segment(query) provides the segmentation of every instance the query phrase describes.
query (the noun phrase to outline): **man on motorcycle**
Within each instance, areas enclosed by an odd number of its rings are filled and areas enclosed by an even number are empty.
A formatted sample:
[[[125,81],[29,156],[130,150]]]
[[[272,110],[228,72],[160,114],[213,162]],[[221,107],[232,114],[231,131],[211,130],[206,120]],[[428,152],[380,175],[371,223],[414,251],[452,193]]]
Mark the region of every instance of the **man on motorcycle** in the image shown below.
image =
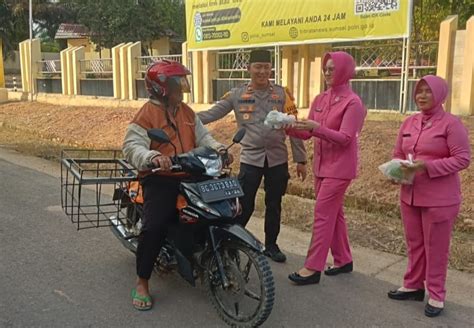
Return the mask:
[[[149,310],[152,306],[152,299],[150,295],[148,282],[151,276],[154,264],[165,239],[168,224],[176,218],[176,203],[179,183],[184,173],[176,173],[171,171],[172,162],[171,157],[175,155],[187,152],[199,146],[209,146],[217,150],[224,149],[223,145],[214,140],[192,109],[183,102],[183,92],[190,92],[190,87],[186,76],[191,74],[189,70],[178,62],[162,60],[153,63],[148,67],[145,78],[146,87],[150,95],[150,99],[138,112],[129,125],[123,144],[123,151],[126,159],[139,170],[139,175],[143,189],[144,200],[143,213],[143,224],[139,238],[136,260],[137,281],[136,286],[132,291],[133,305],[137,310]],[[163,129],[169,136],[172,143],[162,144],[151,140],[147,135],[147,130],[152,128]],[[150,170],[156,167],[161,169],[155,173]]]

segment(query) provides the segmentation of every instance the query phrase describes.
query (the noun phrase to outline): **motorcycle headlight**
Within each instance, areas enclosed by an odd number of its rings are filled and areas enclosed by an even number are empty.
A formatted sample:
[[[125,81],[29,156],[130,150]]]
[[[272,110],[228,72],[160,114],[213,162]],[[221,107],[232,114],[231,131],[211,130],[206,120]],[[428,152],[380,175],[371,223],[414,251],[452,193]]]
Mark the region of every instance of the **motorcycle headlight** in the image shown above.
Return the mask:
[[[206,171],[206,175],[214,177],[216,177],[220,176],[222,169],[223,165],[221,157],[219,156],[216,158],[209,158],[198,156],[198,159],[202,162],[205,167]]]

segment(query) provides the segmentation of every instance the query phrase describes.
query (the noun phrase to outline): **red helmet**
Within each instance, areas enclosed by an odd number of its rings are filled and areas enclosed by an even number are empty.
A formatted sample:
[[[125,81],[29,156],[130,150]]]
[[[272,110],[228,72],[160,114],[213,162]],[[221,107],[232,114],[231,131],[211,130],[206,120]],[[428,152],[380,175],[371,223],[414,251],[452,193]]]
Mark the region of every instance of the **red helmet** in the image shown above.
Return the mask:
[[[185,66],[178,62],[165,60],[160,60],[150,64],[147,69],[145,79],[145,84],[150,95],[161,98],[167,95],[174,90],[178,90],[182,92],[190,92],[190,87],[186,75],[192,74]]]

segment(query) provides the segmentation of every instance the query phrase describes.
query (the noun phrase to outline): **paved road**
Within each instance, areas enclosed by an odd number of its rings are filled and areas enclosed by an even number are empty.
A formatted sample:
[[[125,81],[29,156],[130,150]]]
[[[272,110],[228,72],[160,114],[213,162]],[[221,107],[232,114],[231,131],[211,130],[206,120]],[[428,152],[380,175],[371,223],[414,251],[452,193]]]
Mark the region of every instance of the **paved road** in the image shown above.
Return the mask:
[[[60,209],[59,179],[33,169],[25,168],[3,160],[0,152],[0,317],[0,327],[226,327],[214,312],[201,287],[193,288],[174,274],[164,277],[153,276],[151,281],[156,305],[152,311],[141,313],[132,308],[129,295],[135,276],[133,255],[123,248],[107,228],[77,231]],[[394,285],[357,272],[339,277],[326,277],[320,285],[297,287],[288,284],[287,274],[304,260],[301,256],[290,254],[288,264],[272,264],[277,290],[276,304],[264,327],[474,327],[473,308],[449,302],[444,315],[435,319],[426,318],[423,314],[424,303],[404,302],[394,302],[387,299],[384,293]]]

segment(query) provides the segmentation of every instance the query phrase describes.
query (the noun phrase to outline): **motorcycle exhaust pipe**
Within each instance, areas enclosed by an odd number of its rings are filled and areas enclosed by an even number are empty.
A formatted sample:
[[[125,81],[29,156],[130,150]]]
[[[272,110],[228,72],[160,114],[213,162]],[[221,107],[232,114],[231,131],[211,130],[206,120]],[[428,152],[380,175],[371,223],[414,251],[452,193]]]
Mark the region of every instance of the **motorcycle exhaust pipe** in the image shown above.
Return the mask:
[[[131,251],[131,252],[136,253],[138,243],[137,240],[136,236],[132,235],[127,231],[126,230],[121,220],[114,216],[110,216],[109,220],[111,224],[111,229],[113,233],[121,242],[124,246],[125,247]]]

